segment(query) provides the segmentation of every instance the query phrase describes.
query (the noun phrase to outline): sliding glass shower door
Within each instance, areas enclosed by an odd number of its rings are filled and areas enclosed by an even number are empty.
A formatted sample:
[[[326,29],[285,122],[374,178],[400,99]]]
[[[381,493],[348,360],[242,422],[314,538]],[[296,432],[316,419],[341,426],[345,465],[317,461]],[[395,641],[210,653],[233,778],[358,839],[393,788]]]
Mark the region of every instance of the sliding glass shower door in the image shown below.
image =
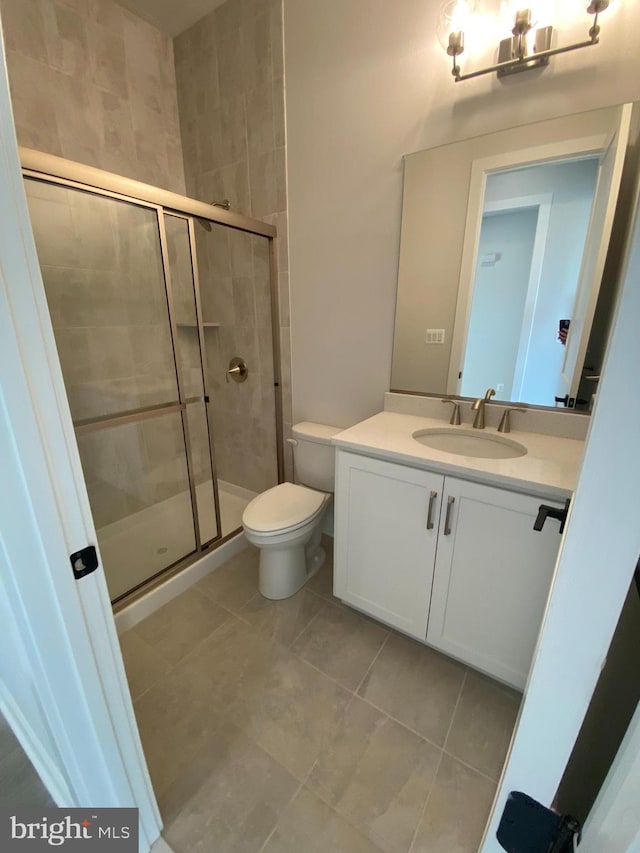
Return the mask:
[[[199,272],[199,288],[204,330],[205,365],[212,402],[210,417],[215,437],[217,476],[220,502],[222,535],[227,535],[240,526],[243,510],[253,497],[278,483],[277,434],[280,428],[276,398],[278,380],[274,355],[274,308],[269,238],[205,220],[195,219],[193,225]],[[239,373],[230,372],[239,359],[247,371]]]
[[[186,220],[164,216],[159,208],[26,177],[25,186],[44,283],[110,595],[115,601],[218,536],[219,526],[205,399],[200,335]]]

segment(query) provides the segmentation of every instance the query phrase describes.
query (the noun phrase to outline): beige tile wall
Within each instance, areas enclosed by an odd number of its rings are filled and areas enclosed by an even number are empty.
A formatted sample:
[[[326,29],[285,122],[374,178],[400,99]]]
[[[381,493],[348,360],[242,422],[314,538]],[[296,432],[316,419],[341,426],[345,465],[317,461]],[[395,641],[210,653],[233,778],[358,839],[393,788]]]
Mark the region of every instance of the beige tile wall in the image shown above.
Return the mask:
[[[220,479],[254,492],[261,492],[277,483],[275,412],[268,239],[212,224],[210,232],[198,225],[196,233],[203,318],[207,321],[221,323],[219,328],[206,328],[204,332],[210,393],[213,403],[211,410],[214,431],[217,473]],[[250,370],[244,383],[227,382],[225,374],[231,359],[236,355],[243,357]]]
[[[285,437],[291,433],[291,385],[284,98],[282,0],[229,0],[174,40],[179,109],[187,194],[208,202],[229,198],[233,210],[267,221],[278,227],[278,253],[282,384]],[[263,425],[255,426],[257,391],[241,400],[243,386],[235,386],[236,403],[228,407],[235,394],[225,388],[221,391],[226,418],[218,430],[219,458],[230,460],[237,456],[240,445],[246,451],[248,441],[254,449],[271,445],[266,433],[269,416],[265,407],[257,416]],[[245,311],[253,273],[246,268],[230,274],[230,256],[239,241],[231,235],[221,254],[211,260],[212,272],[220,277],[211,296],[217,303],[216,308],[222,327],[218,342],[229,340],[232,329],[247,323],[235,321]],[[254,481],[269,482],[269,460],[256,456]],[[236,482],[247,482],[249,462],[246,458],[226,473]],[[286,474],[291,479],[290,447],[285,444]],[[261,363],[254,372],[265,377],[266,365]],[[254,277],[252,298],[260,299],[256,285]],[[236,266],[242,269],[242,261],[236,252]],[[251,252],[244,259],[251,266]]]
[[[182,193],[185,188],[177,104],[172,40],[111,0],[0,0],[14,115],[20,144]]]

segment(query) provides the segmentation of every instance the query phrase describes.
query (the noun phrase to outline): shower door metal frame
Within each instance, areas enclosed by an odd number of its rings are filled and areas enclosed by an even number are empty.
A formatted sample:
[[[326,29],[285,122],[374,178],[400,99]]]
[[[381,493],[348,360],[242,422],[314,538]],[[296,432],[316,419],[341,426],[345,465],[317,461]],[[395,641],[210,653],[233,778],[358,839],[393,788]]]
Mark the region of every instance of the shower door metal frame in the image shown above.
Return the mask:
[[[192,281],[201,368],[201,377],[203,392],[203,396],[184,400],[187,405],[199,402],[204,403],[214,498],[214,506],[217,535],[198,546],[198,551],[220,541],[226,541],[227,537],[222,536],[221,514],[220,510],[214,436],[211,412],[211,398],[208,385],[208,373],[204,337],[204,329],[201,305],[199,278],[193,218],[176,212],[168,212],[164,209],[161,235],[165,246],[167,242],[166,229],[164,217],[169,216],[186,221],[192,274]],[[186,407],[183,416],[186,430],[188,428],[187,411]],[[167,255],[166,270],[170,273],[169,264]],[[176,323],[176,340],[178,339]],[[196,485],[193,478],[194,490]]]
[[[202,219],[269,239],[270,280],[276,440],[277,483],[284,482],[284,460],[277,254],[275,242],[277,231],[273,225],[131,179],[28,148],[18,147],[23,177],[98,195],[152,210],[156,212],[179,401],[134,409],[111,416],[83,420],[73,423],[76,435],[124,423],[128,423],[180,411],[182,422],[196,545],[194,550],[115,599],[112,603],[116,612],[200,559],[208,549],[217,547],[237,535],[237,530],[223,536],[221,529],[215,454],[215,438],[212,426],[206,371],[197,256],[194,228],[194,218]],[[183,393],[183,385],[164,217],[165,213],[187,220],[196,305],[196,313],[203,371],[203,387],[213,481],[217,536],[205,543],[201,543],[191,449],[185,407],[201,398],[186,398]]]

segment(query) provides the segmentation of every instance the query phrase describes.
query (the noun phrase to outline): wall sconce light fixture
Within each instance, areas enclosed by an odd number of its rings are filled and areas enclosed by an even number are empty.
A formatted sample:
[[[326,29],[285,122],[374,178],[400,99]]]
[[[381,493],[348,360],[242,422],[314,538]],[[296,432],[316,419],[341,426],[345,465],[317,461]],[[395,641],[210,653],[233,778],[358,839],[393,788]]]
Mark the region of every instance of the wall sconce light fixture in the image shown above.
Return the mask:
[[[549,26],[536,29],[531,8],[525,8],[517,10],[511,37],[501,40],[499,44],[497,63],[482,69],[462,74],[457,59],[464,51],[465,28],[469,30],[475,0],[446,0],[442,7],[438,29],[438,35],[453,63],[452,74],[456,82],[495,72],[501,77],[548,65],[550,57],[560,54],[599,44],[600,26],[598,22],[599,14],[607,9],[611,0],[590,0],[586,11],[595,18],[589,31],[587,40],[556,48],[551,48],[553,27]],[[446,31],[446,44],[442,37]]]

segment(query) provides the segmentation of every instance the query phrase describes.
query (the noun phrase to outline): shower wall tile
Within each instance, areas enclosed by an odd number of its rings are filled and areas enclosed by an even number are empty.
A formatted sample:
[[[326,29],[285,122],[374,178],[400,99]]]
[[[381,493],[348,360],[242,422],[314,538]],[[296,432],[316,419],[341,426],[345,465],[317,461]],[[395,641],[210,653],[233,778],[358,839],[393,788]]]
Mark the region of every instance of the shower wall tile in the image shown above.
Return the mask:
[[[57,126],[55,106],[56,90],[56,76],[54,70],[23,53],[8,49],[7,56],[13,104],[14,119],[19,142],[26,145],[60,156],[62,152]],[[0,9],[4,10],[4,6],[0,4]]]
[[[42,61],[47,54],[47,41],[45,19],[47,5],[46,0],[33,0],[27,4],[22,0],[3,0],[1,5],[5,35],[5,40],[7,49],[31,58]]]
[[[285,106],[285,97],[284,80],[283,76],[277,76],[272,81],[272,99],[273,111],[274,133],[274,143],[275,147],[285,147],[286,143]]]
[[[289,275],[286,270],[279,273],[279,317],[280,327],[287,329],[290,325],[290,319],[289,304],[290,306]]]
[[[19,144],[30,147],[150,183],[183,194],[185,190],[172,40],[112,0],[0,0],[0,10],[3,18],[10,85]],[[155,112],[155,121],[147,113]]]
[[[189,193],[206,202],[229,198],[232,209],[278,226],[277,260],[281,275],[278,279],[280,327],[288,339],[289,313],[286,174],[282,9],[282,0],[229,0],[173,41],[186,184]],[[220,478],[257,491],[275,483],[274,452],[265,437],[275,426],[271,329],[270,266],[267,240],[255,237],[247,253],[244,234],[232,231],[226,241],[199,230],[197,237],[204,314],[210,311],[221,325],[215,344],[207,342],[209,384],[213,392],[218,471]],[[248,353],[257,359],[245,384],[224,383],[224,375],[230,356],[242,355],[249,361]],[[282,350],[283,396],[289,412],[283,419],[290,421],[290,347],[286,340]],[[246,323],[253,312],[255,325]],[[248,279],[252,282],[252,299]]]
[[[55,69],[69,75],[82,73],[89,63],[90,59],[87,21],[82,16],[65,6],[49,4],[45,10],[45,22],[47,41],[47,55],[51,66]]]

